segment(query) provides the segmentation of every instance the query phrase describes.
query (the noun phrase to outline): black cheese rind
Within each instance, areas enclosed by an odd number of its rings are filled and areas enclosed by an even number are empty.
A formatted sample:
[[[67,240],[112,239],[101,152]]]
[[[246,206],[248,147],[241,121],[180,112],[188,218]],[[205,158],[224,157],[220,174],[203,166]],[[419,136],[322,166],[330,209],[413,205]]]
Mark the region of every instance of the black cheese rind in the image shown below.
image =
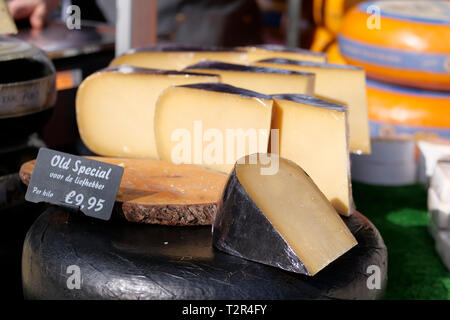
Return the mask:
[[[170,70],[158,69],[138,67],[127,65],[119,65],[115,66],[107,67],[96,72],[115,72],[124,74],[131,73],[151,74],[154,75],[183,75],[204,76],[213,76],[218,77],[217,75],[204,73],[184,71]]]
[[[103,222],[56,207],[50,207],[36,220],[28,233],[24,243],[22,261],[22,279],[24,296],[29,299],[180,299],[213,300],[222,299],[339,299],[381,299],[386,288],[387,272],[387,250],[376,228],[363,216],[358,213],[342,218],[357,240],[359,244],[313,277],[309,277],[236,257],[212,248],[211,227],[177,227],[142,225],[117,221]],[[65,270],[71,265],[79,266],[82,278],[81,289],[71,290],[67,286],[68,275]],[[370,275],[366,270],[370,265],[378,266],[380,270],[380,289],[369,289],[367,285]]]
[[[311,274],[292,249],[278,232],[260,209],[250,197],[240,182],[236,175],[236,166],[232,172],[226,185],[222,201],[218,210],[213,226],[213,243],[216,248],[223,251],[242,258],[280,268],[287,271],[308,275]]]
[[[318,98],[313,96],[301,94],[278,94],[274,95],[270,95],[272,96],[272,98],[287,100],[294,102],[305,104],[313,106],[345,112],[346,111],[346,107],[341,105],[335,104]]]
[[[216,61],[202,61],[183,69],[185,70],[206,69],[212,71],[216,70],[227,71],[253,72],[256,73],[271,73],[282,74],[303,75],[314,75],[313,73],[301,72],[286,70],[282,69],[261,67],[255,66],[251,66],[235,64],[227,63]]]
[[[282,64],[286,64],[303,66],[308,67],[321,67],[326,68],[324,67],[339,69],[344,69],[363,70],[363,68],[356,66],[351,65],[333,64],[329,63],[311,62],[307,61],[295,60],[279,58],[268,58],[270,59],[265,59],[257,61],[257,63],[263,63]]]
[[[211,91],[216,92],[233,94],[248,98],[256,98],[268,100],[273,99],[269,96],[256,92],[236,87],[227,84],[221,83],[200,83],[198,84],[193,84],[177,86],[178,87],[183,87],[195,89]]]

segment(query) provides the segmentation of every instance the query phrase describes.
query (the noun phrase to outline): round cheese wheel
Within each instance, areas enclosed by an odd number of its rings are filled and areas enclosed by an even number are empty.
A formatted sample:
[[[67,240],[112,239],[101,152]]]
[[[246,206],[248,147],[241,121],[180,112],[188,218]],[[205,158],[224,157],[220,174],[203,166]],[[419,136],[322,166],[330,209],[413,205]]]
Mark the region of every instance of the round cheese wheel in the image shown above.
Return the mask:
[[[310,48],[311,51],[317,52],[321,52],[325,51],[328,46],[335,40],[335,36],[329,31],[326,28],[322,27],[318,27],[315,32],[313,42]]]
[[[265,300],[282,299],[375,299],[383,296],[387,280],[387,249],[378,231],[367,218],[356,211],[352,216],[342,218],[357,239],[358,245],[353,248],[313,277],[309,277],[239,258],[213,249],[211,227],[175,227],[99,221],[55,207],[51,207],[38,218],[30,229],[25,240],[22,259],[22,273],[24,296],[29,299],[176,299],[187,300],[261,299]],[[373,280],[371,266],[379,267],[379,288],[368,286]]]
[[[342,23],[339,38],[339,43],[342,55],[349,63],[364,67],[368,76],[379,80],[421,88],[440,90],[450,90],[450,2],[446,1],[370,1],[358,5],[347,13]]]
[[[390,135],[391,133],[402,134],[433,133],[442,137],[450,137],[450,96],[450,92],[439,92],[414,89],[386,84],[368,79],[367,82],[367,93],[368,113],[371,124],[371,136],[377,136]],[[395,132],[386,132],[391,130]]]
[[[323,26],[328,29],[331,33],[336,34],[338,33],[341,23],[345,13],[352,7],[358,3],[362,2],[364,0],[313,0],[313,16],[314,22],[318,25]]]
[[[328,58],[328,62],[330,63],[337,64],[346,64],[346,61],[342,56],[340,52],[338,43],[336,42],[334,42],[330,45],[329,45],[325,52],[326,52]]]

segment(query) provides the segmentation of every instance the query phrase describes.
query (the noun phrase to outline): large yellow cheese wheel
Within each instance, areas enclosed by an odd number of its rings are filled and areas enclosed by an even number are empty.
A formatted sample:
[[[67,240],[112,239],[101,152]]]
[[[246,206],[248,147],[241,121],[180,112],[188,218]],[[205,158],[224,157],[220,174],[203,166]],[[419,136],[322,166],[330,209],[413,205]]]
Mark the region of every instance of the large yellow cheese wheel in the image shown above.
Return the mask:
[[[371,136],[382,136],[384,131],[395,131],[392,133],[401,134],[432,133],[444,137],[450,138],[450,92],[440,92],[414,89],[386,84],[368,79],[366,83],[367,89],[368,112],[370,121]]]
[[[368,76],[379,80],[421,88],[450,91],[450,1],[388,1],[373,1],[361,3],[347,13],[341,27],[339,38],[340,50],[347,62],[364,67]]]
[[[330,63],[339,64],[346,64],[346,61],[342,56],[340,52],[339,47],[337,42],[334,42],[328,46],[325,52],[326,52],[328,58],[328,62]]]
[[[312,46],[311,44],[310,50],[316,52],[324,52],[333,41],[335,41],[335,35],[333,35],[330,31],[323,27],[320,27],[316,28],[314,36]]]
[[[364,0],[313,0],[313,18],[316,25],[323,26],[333,34],[337,34],[339,30],[341,23],[345,13],[352,7],[357,4]]]

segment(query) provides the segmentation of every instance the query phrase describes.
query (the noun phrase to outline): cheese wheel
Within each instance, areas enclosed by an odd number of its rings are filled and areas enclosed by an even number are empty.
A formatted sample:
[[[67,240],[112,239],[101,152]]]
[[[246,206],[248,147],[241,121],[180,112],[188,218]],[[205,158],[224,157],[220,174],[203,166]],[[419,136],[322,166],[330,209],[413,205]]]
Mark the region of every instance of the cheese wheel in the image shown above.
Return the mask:
[[[170,70],[182,70],[188,66],[199,62],[203,60],[217,60],[230,63],[243,64],[247,63],[248,56],[247,52],[241,50],[226,48],[198,46],[181,45],[173,44],[158,44],[156,45],[132,49],[111,61],[110,66],[127,65],[144,68],[148,68]]]
[[[314,94],[315,76],[313,73],[291,71],[283,69],[270,68],[233,64],[207,60],[190,66],[184,69],[186,71],[213,74],[220,76],[221,82],[234,86],[268,95],[273,94],[289,93],[310,94]]]
[[[330,31],[334,34],[338,33],[341,23],[345,13],[353,6],[363,1],[364,0],[314,0],[313,5],[313,16],[314,22],[318,25],[326,27]]]
[[[332,42],[327,48],[325,52],[327,53],[329,63],[338,64],[346,64],[346,60],[343,57],[340,52],[339,46],[337,42]]]
[[[82,141],[92,152],[103,156],[133,158],[146,158],[159,159],[154,134],[154,115],[156,102],[160,94],[166,89],[174,85],[178,85],[205,82],[217,82],[221,79],[215,75],[142,68],[127,66],[108,67],[95,73],[84,80],[77,91],[76,102],[76,116],[78,128]]]
[[[343,21],[339,37],[339,43],[342,55],[350,63],[364,67],[369,77],[400,84],[421,88],[426,88],[440,90],[450,90],[450,29],[450,1],[372,1],[363,3],[349,11]]]
[[[321,52],[325,51],[328,47],[335,39],[335,37],[330,31],[323,27],[318,27],[315,32],[313,42],[310,48],[311,51],[317,52]],[[328,62],[330,62],[328,56]]]
[[[398,86],[390,85],[368,79],[366,83],[367,87],[368,112],[371,123],[371,136],[384,136],[383,130],[390,131],[387,127],[391,127],[396,133],[415,134],[420,132],[433,133],[442,137],[450,137],[450,93],[412,89]]]

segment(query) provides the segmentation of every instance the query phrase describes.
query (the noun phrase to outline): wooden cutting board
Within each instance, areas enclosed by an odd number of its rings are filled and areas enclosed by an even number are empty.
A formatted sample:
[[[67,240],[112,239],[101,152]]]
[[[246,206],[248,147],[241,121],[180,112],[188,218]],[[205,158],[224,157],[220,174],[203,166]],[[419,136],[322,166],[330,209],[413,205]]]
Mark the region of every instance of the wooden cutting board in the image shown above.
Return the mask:
[[[215,172],[193,165],[176,165],[169,162],[154,160],[126,159],[97,157],[88,157],[92,159],[124,167],[124,172],[116,200],[121,208],[124,216],[129,221],[143,223],[179,226],[196,225],[211,225],[217,212],[217,205],[220,199],[228,177],[224,174]],[[23,164],[19,173],[21,180],[28,185],[34,168],[35,160]]]

